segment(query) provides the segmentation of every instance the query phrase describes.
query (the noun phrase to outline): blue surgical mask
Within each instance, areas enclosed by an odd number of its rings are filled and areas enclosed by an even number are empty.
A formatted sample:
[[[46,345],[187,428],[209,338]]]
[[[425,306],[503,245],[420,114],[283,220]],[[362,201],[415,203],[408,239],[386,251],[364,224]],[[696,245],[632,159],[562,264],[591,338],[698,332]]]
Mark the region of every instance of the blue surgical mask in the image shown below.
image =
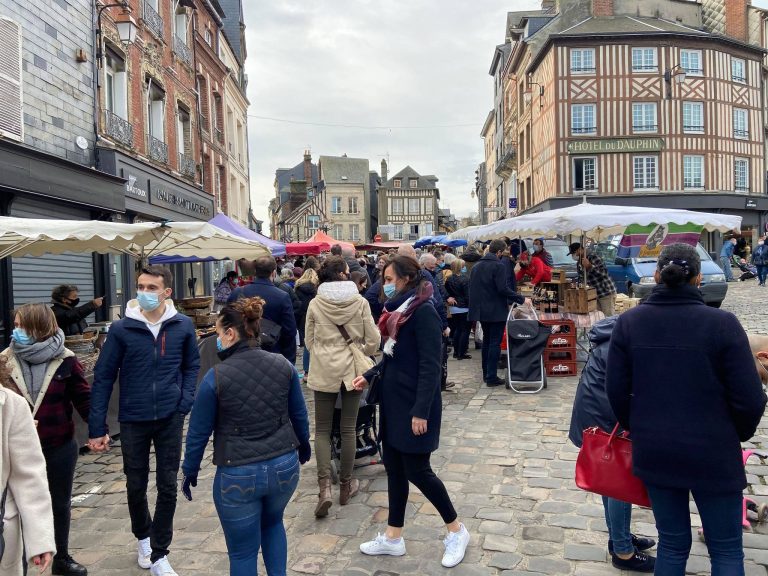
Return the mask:
[[[160,305],[160,301],[158,293],[143,291],[137,291],[137,300],[141,309],[150,312],[156,309]]]
[[[218,352],[223,352],[226,348],[224,347],[220,337],[217,336],[216,343],[216,345]]]
[[[467,273],[467,269],[465,265],[463,268],[462,266],[461,272],[462,274],[466,274]]]
[[[13,330],[12,334],[12,338],[18,343],[24,345],[29,345],[34,344],[36,340],[32,337],[28,335],[26,331],[22,328],[17,327]]]
[[[390,283],[392,284],[385,284],[383,285],[383,289],[384,293],[387,298],[391,298],[397,291],[396,287],[394,283]]]

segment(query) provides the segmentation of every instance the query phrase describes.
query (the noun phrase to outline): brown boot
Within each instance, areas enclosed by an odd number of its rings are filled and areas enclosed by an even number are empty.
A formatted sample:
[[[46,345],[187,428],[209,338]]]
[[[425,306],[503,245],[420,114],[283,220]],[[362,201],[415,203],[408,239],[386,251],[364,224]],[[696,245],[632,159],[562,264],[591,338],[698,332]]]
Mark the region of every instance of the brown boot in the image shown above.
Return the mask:
[[[349,479],[340,481],[340,497],[339,502],[342,506],[347,504],[351,498],[358,494],[359,490],[359,480],[355,479]]]
[[[332,500],[331,481],[330,477],[318,479],[319,489],[319,500],[315,511],[315,515],[317,518],[326,517],[332,504]]]

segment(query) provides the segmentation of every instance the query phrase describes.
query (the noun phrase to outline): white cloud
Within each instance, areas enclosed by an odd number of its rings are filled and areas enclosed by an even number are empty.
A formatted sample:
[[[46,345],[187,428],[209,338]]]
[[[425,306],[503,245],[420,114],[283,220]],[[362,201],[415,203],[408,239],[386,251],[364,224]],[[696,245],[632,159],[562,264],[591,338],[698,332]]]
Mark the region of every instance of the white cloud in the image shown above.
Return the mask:
[[[470,196],[476,166],[484,158],[479,132],[492,103],[492,82],[487,73],[495,45],[503,41],[506,11],[539,7],[539,0],[476,0],[472,2],[443,3],[436,0],[336,0],[257,2],[244,2],[247,38],[250,114],[306,122],[368,126],[392,126],[392,129],[338,128],[283,123],[253,119],[249,121],[252,202],[256,216],[268,222],[267,205],[273,194],[274,170],[299,164],[304,149],[310,145],[315,160],[321,154],[368,158],[377,172],[383,155],[390,155],[390,174],[408,164],[421,173],[438,175],[443,207],[449,207],[459,215],[467,215],[476,205]],[[457,124],[472,124],[466,127],[422,128]]]

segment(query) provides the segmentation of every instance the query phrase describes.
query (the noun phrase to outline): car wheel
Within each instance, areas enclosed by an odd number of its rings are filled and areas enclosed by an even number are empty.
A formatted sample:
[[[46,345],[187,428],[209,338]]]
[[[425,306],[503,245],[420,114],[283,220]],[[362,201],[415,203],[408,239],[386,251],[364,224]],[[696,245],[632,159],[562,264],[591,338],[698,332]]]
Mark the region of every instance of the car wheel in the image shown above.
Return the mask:
[[[710,302],[708,304],[707,302],[708,306],[715,308],[720,308],[722,303],[722,301],[717,301],[719,302]]]

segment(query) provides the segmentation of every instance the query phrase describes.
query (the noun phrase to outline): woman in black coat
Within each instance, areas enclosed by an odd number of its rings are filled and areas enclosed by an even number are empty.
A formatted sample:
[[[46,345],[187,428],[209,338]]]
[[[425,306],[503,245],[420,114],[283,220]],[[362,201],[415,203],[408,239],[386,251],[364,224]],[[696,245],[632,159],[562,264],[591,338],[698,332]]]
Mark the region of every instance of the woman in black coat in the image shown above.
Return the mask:
[[[451,273],[445,283],[445,287],[448,297],[447,301],[451,315],[449,319],[453,348],[453,358],[460,360],[472,359],[468,352],[469,338],[472,324],[468,321],[469,301],[469,276],[465,262],[461,259],[456,259],[451,265]]]
[[[367,555],[404,555],[406,551],[402,533],[410,482],[417,486],[440,514],[448,529],[442,565],[446,567],[456,566],[463,559],[470,537],[466,528],[461,524],[445,487],[430,467],[430,454],[438,448],[442,407],[440,388],[442,351],[441,320],[432,302],[432,285],[423,279],[416,260],[405,256],[397,256],[385,266],[383,273],[384,291],[388,298],[379,325],[383,339],[384,358],[378,366],[354,381],[355,387],[362,390],[377,372],[381,379],[379,383],[380,419],[384,461],[388,479],[389,517],[386,532],[359,547]]]
[[[612,336],[607,369],[607,395],[621,427],[631,432],[634,474],[646,483],[659,534],[656,574],[683,576],[692,541],[689,498],[691,492],[700,514],[714,574],[743,575],[742,520],[742,492],[747,485],[740,443],[748,441],[755,432],[765,409],[766,399],[745,332],[733,314],[706,306],[698,287],[701,280],[701,263],[694,246],[673,243],[662,250],[655,276],[658,285],[644,304],[619,316]]]
[[[295,289],[295,293],[300,303],[300,307],[296,319],[297,329],[299,334],[300,344],[303,348],[303,360],[302,364],[303,372],[303,377],[305,380],[309,372],[310,360],[310,354],[304,342],[305,334],[305,322],[309,303],[316,297],[319,278],[317,273],[312,267],[308,267],[296,282]]]

